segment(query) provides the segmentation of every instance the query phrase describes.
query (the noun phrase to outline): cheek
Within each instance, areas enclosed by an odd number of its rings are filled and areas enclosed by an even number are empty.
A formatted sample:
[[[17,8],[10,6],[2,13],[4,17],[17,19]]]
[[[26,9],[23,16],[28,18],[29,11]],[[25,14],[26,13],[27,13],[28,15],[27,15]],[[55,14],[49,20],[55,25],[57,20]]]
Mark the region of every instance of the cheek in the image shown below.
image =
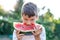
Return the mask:
[[[34,23],[35,23],[35,20],[29,22]]]
[[[24,20],[23,20],[24,23],[28,22]]]
[[[30,23],[35,23],[35,21],[24,21],[26,20],[22,21],[27,24],[29,23],[32,24]]]
[[[35,21],[30,22],[33,23],[35,23]]]

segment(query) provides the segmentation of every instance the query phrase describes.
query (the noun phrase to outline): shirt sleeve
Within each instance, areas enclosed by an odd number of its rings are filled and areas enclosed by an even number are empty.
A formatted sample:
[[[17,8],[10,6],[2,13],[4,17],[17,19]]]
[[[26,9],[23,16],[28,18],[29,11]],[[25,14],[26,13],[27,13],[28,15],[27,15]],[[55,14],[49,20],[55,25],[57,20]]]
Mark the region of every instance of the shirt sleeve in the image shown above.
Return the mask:
[[[41,24],[42,28],[42,33],[40,35],[41,40],[46,40],[46,34],[45,29]]]
[[[16,31],[15,29],[13,32],[13,38],[11,39],[16,40],[17,40]]]

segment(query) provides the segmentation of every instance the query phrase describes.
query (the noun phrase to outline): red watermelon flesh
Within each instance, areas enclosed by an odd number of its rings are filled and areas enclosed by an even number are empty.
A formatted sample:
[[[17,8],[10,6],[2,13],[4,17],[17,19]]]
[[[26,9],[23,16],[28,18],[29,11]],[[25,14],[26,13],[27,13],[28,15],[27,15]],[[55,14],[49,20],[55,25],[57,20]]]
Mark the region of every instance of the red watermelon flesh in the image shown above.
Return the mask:
[[[30,25],[27,26],[24,22],[24,24],[19,23],[15,23],[14,26],[14,27],[16,30],[25,31],[25,32],[28,31],[33,31],[35,26],[34,24]]]

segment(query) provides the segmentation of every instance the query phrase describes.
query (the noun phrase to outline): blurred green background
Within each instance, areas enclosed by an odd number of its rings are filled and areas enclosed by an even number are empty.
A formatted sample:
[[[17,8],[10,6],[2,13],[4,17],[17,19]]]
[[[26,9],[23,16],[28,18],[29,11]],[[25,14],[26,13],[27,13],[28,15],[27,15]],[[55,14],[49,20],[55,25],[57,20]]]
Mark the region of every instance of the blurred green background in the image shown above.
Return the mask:
[[[13,12],[12,10],[9,11],[5,11],[0,4],[0,40],[6,40],[4,39],[8,40],[12,40],[12,36],[14,28],[13,27],[13,22],[22,22],[21,17],[21,8],[24,2],[22,1],[24,0],[18,0]],[[36,22],[43,25],[45,27],[46,31],[46,40],[60,40],[60,30],[59,32],[60,28],[60,18],[58,19],[54,19],[54,15],[51,13],[49,8],[48,8],[46,13],[43,14],[39,16],[39,18]],[[43,8],[43,10],[44,10],[44,9]]]

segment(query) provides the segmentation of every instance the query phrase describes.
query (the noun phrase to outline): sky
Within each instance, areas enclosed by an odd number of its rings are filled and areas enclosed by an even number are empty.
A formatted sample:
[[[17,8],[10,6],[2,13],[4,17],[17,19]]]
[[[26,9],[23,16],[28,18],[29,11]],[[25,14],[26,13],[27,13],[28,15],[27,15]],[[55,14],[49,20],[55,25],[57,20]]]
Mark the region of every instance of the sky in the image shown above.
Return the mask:
[[[14,5],[15,5],[17,0],[0,0],[0,5],[2,5],[2,6],[6,11],[10,10],[14,10],[13,7],[14,9]]]
[[[40,12],[40,15],[44,14],[47,10],[48,8],[52,11],[50,12],[53,13],[55,19],[56,19],[60,18],[60,13],[59,15],[60,11],[60,1],[58,0],[24,0],[25,4],[27,2],[32,2],[36,4],[40,10],[39,14]],[[14,5],[15,5],[17,0],[0,0],[0,3],[6,11],[10,10],[14,10],[13,7],[14,9]],[[44,10],[40,9],[44,6],[45,6],[45,9]]]

